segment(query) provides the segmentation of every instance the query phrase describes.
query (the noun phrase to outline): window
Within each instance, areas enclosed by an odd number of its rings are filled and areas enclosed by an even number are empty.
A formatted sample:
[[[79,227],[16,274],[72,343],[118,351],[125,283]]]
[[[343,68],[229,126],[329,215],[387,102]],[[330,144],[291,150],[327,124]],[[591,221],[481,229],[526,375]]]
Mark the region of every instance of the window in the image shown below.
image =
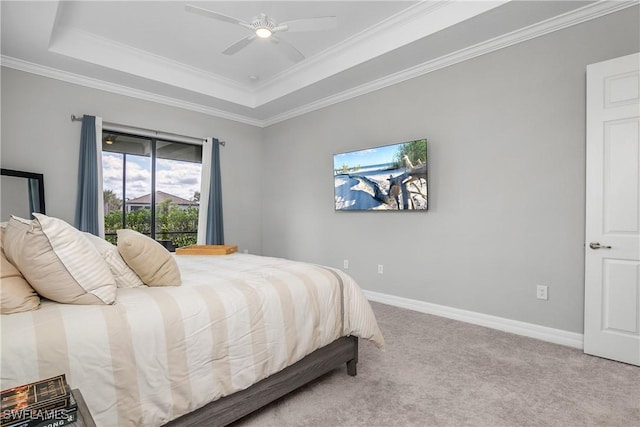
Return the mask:
[[[105,238],[115,244],[116,239],[116,230],[122,228],[130,228],[149,236],[169,248],[196,244],[201,181],[202,146],[162,140],[108,131],[104,131],[102,144]]]

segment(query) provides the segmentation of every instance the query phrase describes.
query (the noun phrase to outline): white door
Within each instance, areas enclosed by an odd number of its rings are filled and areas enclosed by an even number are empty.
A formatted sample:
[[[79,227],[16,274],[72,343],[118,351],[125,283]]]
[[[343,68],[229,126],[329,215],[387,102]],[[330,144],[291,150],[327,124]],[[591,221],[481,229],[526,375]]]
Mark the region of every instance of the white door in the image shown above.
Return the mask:
[[[585,308],[584,349],[585,353],[633,364],[640,365],[640,54],[634,54],[612,60],[590,65],[587,68],[586,223],[585,266]]]

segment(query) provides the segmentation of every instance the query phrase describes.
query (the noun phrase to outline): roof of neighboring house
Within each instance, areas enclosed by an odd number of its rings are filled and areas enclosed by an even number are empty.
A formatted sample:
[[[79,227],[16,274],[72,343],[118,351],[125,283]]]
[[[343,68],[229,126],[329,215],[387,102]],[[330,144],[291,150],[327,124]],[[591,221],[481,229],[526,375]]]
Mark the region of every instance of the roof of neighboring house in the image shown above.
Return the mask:
[[[155,191],[155,200],[156,204],[161,203],[168,199],[175,205],[187,205],[198,206],[200,202],[194,201],[190,201],[180,197],[167,193],[160,191]],[[125,203],[127,205],[149,205],[151,202],[151,194],[147,194],[136,198],[127,200]]]

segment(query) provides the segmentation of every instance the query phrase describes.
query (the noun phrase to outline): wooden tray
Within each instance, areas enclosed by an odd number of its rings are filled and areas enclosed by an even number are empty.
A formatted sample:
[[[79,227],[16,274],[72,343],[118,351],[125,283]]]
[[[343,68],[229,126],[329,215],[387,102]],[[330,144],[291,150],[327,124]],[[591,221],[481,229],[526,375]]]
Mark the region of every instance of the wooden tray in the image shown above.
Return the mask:
[[[237,251],[237,245],[189,245],[191,246],[180,247],[175,250],[176,255],[224,255],[233,253]]]

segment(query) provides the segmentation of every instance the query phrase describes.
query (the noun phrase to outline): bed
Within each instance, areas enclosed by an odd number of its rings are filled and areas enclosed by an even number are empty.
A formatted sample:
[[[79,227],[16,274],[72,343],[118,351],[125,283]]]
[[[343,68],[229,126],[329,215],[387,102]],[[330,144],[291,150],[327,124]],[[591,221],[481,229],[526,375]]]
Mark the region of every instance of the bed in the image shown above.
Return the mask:
[[[226,425],[331,370],[346,363],[348,374],[355,375],[358,355],[358,338],[369,340],[382,349],[384,341],[368,302],[353,279],[340,270],[312,264],[245,254],[233,254],[221,256],[172,256],[178,265],[182,279],[182,286],[118,288],[114,305],[71,305],[42,300],[40,309],[1,316],[2,345],[1,378],[3,389],[65,372],[72,388],[80,389],[98,426],[110,426],[211,425]]]

